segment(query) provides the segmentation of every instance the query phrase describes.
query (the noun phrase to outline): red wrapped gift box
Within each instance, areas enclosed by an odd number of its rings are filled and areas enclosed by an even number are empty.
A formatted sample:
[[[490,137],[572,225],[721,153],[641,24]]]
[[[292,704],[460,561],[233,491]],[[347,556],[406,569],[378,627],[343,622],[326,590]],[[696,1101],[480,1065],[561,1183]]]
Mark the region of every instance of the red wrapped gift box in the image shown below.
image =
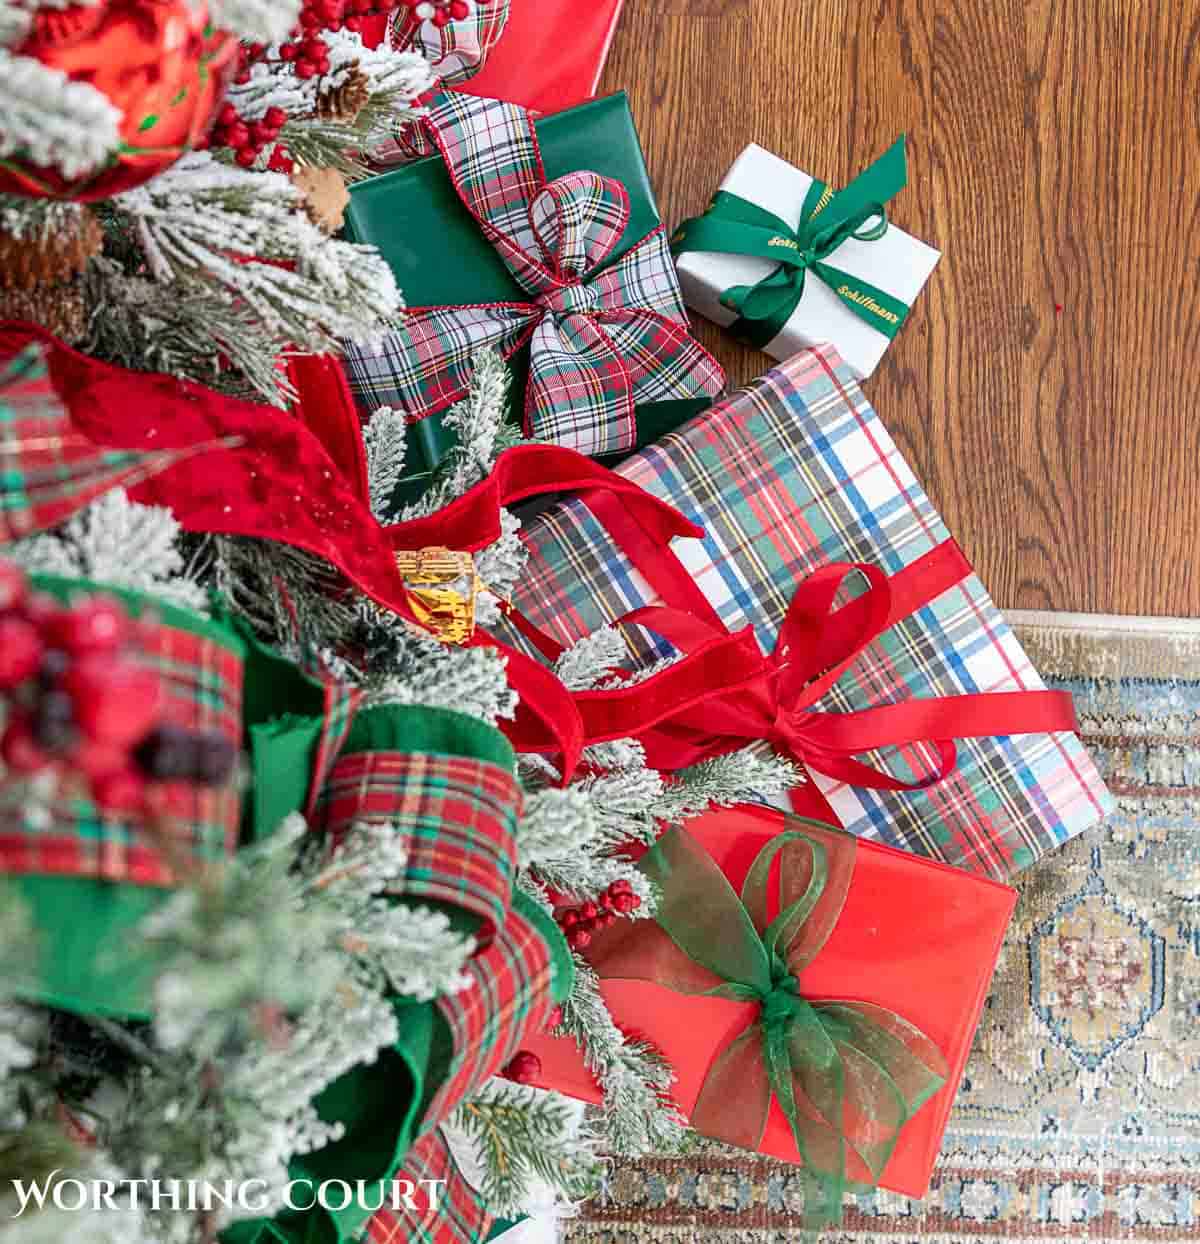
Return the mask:
[[[880,1180],[880,1185],[911,1197],[925,1196],[1017,894],[1010,887],[887,847],[859,840],[845,905],[826,943],[798,979],[801,997],[866,1003],[893,1011],[921,1030],[943,1054],[948,1069],[944,1085],[906,1122]],[[714,1060],[757,1017],[758,1004],[676,993],[645,980],[602,980],[601,990],[617,1023],[658,1047],[676,1071],[675,1101],[690,1116]],[[785,828],[787,818],[772,809],[748,806],[711,812],[688,823],[686,829],[711,856],[737,891],[760,850]],[[593,1103],[601,1097],[573,1039],[540,1036],[527,1046],[542,1060],[541,1085]],[[760,1152],[791,1162],[799,1160],[792,1133],[777,1100],[772,1100]]]
[[[547,113],[573,107],[595,96],[624,0],[512,0],[508,24],[499,42],[491,52],[483,69],[460,88],[468,94],[511,101]]]
[[[506,100],[546,114],[573,107],[595,96],[624,0],[588,0],[583,4],[567,0],[512,0],[507,23],[497,44],[489,51],[483,68],[467,81],[455,85],[455,89],[478,96]],[[366,45],[375,47],[385,35],[387,18],[365,18],[360,29]]]

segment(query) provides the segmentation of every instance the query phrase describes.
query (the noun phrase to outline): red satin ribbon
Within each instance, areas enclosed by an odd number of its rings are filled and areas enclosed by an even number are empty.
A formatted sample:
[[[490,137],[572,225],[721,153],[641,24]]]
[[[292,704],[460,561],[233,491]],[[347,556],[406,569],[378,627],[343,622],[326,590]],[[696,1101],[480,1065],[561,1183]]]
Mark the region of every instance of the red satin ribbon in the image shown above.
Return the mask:
[[[772,653],[763,655],[750,627],[730,635],[707,601],[694,608],[699,590],[678,559],[664,545],[651,552],[641,531],[632,529],[610,498],[587,498],[602,514],[609,531],[668,605],[641,608],[619,620],[657,632],[685,655],[655,677],[626,687],[575,694],[588,744],[634,736],[645,745],[649,765],[670,772],[762,739],[811,770],[860,788],[906,791],[928,788],[952,772],[958,760],[954,739],[1076,730],[1073,699],[1065,692],[1036,691],[974,694],[907,701],[849,713],[822,712],[815,707],[874,638],[963,580],[972,570],[957,544],[950,539],[892,577],[869,564],[836,563],[818,569],[797,588]],[[933,773],[908,783],[855,758],[888,745],[927,744],[938,753]],[[834,601],[848,578],[857,574],[866,579],[867,591],[836,610]],[[800,795],[798,806],[830,814],[828,806],[812,787]],[[517,738],[518,749],[526,749],[528,740]]]

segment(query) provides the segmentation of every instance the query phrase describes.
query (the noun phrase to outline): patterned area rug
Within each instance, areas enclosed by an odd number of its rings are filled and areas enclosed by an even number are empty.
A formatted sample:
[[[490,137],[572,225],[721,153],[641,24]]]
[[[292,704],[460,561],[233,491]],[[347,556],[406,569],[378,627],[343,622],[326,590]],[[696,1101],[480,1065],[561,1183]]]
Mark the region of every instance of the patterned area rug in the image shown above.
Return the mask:
[[[1084,732],[1120,804],[1110,821],[1039,864],[1022,880],[1020,902],[928,1197],[920,1203],[883,1191],[853,1199],[842,1229],[823,1237],[833,1244],[980,1244],[985,1241],[1171,1241],[1200,1239],[1200,623],[1034,614],[1011,615],[1034,663],[1049,680],[1076,693]],[[604,1193],[567,1227],[567,1244],[781,1244],[801,1237],[796,1184],[787,1166],[701,1140],[685,1157],[615,1165]]]

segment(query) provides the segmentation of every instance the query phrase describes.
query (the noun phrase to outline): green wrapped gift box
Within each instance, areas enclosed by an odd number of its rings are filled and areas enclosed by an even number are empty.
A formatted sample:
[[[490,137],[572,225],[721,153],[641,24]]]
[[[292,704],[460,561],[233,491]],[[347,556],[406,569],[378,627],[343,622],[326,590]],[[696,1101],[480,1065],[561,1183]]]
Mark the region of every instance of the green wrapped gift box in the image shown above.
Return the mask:
[[[489,303],[529,303],[530,295],[515,279],[460,198],[441,155],[425,158],[352,186],[344,233],[350,240],[376,245],[389,264],[410,308],[451,307]],[[534,126],[547,181],[586,169],[620,182],[628,192],[629,214],[625,229],[600,270],[608,271],[661,224],[627,97],[621,92],[536,121]],[[440,412],[410,424],[404,500],[423,488],[430,471],[454,443],[453,434],[443,427]],[[364,416],[383,405],[411,409],[361,350],[349,345],[347,371],[355,401]],[[639,403],[636,409],[637,443],[648,443],[709,406],[712,396]],[[517,394],[526,392],[530,349],[526,343],[511,356]],[[627,446],[617,457],[633,450]]]

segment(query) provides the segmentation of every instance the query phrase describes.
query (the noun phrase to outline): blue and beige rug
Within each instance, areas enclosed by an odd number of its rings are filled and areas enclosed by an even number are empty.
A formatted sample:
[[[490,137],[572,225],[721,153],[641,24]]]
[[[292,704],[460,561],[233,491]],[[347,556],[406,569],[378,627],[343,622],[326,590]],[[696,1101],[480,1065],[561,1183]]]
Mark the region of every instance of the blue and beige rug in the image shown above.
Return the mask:
[[[1048,679],[1076,693],[1085,736],[1120,804],[1114,818],[1042,862],[1022,880],[1021,899],[946,1139],[931,1194],[920,1204],[884,1191],[858,1198],[829,1244],[981,1244],[985,1241],[1128,1241],[1144,1244],[1200,1239],[1200,623],[1021,614],[1011,616],[1034,662]],[[567,1244],[779,1244],[799,1237],[798,1188],[787,1166],[700,1140],[686,1156],[615,1165],[605,1192],[566,1228]]]

